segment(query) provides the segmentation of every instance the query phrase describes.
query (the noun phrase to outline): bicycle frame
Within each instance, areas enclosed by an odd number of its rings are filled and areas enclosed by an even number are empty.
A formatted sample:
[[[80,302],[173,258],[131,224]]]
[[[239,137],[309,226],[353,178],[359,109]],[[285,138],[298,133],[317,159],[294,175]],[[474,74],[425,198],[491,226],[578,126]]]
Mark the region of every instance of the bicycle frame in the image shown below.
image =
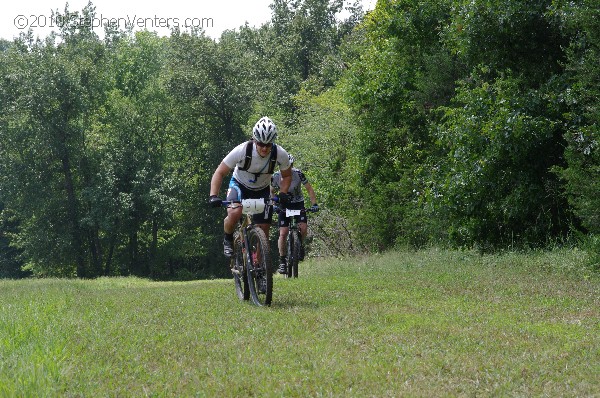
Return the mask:
[[[292,277],[297,278],[298,276],[298,266],[302,241],[301,236],[301,232],[299,227],[299,223],[296,219],[296,216],[299,216],[303,210],[310,213],[310,209],[297,210],[285,209],[285,217],[290,219],[289,229],[286,241],[287,250],[286,259],[287,259],[286,264],[287,269],[284,275],[288,278]]]
[[[294,210],[286,209],[286,217],[290,218],[290,222],[287,240],[287,268],[286,277],[291,278],[289,277],[297,278],[300,258],[299,259],[302,241],[301,234],[296,216],[301,215],[301,210]]]
[[[254,304],[261,306],[271,304],[272,296],[272,271],[268,241],[262,229],[255,224],[250,216],[263,212],[268,203],[261,199],[246,199],[239,202],[223,201],[223,206],[236,209],[241,206],[243,215],[238,224],[236,231],[237,235],[234,239],[234,254],[231,261],[231,269],[234,279],[237,295],[240,300],[247,300],[251,298]]]

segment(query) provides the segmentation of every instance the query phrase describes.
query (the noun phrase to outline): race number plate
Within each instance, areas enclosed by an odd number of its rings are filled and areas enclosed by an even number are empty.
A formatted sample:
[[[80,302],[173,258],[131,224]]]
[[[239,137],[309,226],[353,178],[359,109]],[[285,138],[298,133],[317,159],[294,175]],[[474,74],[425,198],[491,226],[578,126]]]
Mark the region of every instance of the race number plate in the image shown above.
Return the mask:
[[[243,211],[242,209],[243,214],[258,214],[263,212],[265,208],[265,204],[264,199],[243,199],[242,201]]]
[[[296,210],[286,209],[286,217],[288,217],[297,216],[301,214],[301,210]]]

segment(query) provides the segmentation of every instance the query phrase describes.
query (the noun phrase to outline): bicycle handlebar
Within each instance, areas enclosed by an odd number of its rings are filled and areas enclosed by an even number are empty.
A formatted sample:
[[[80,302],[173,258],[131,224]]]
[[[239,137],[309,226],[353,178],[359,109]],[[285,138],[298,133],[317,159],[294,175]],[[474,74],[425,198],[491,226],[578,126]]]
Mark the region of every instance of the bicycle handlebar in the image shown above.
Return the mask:
[[[243,214],[253,215],[254,214],[259,214],[265,211],[265,207],[273,204],[273,200],[257,199],[243,199],[241,202],[237,201],[222,201],[222,207],[235,208],[242,207]]]
[[[310,208],[303,207],[303,208],[299,210],[303,210],[307,212],[316,212],[319,210],[315,211],[313,210],[309,207]],[[279,202],[279,198],[276,196],[275,196],[270,199],[274,202],[277,203]],[[276,204],[274,204],[274,210],[276,211],[281,210],[281,207]]]
[[[265,206],[266,205],[274,205],[275,201],[271,200],[258,199],[244,199],[241,201],[235,201],[223,200],[222,203],[222,207],[231,207],[237,204],[238,206],[233,207],[235,208],[239,206],[243,206],[244,201],[257,201],[260,203],[261,200],[264,201]]]
[[[234,201],[222,200],[222,207],[235,208],[242,207],[244,213],[249,214],[255,214],[260,213],[264,211],[265,206],[273,206],[276,212],[283,209],[278,205],[279,201],[277,197],[273,197],[273,198],[265,200],[266,199],[244,199],[241,201]],[[306,212],[317,212],[309,208],[303,208],[297,210],[303,210]]]

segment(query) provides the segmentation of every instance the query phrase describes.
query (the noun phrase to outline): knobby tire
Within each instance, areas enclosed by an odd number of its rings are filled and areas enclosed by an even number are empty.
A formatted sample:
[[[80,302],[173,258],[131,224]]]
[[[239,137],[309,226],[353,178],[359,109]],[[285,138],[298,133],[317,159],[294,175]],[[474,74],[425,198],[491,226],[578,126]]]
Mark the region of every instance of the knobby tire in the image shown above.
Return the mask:
[[[287,278],[291,278],[293,274],[292,272],[293,264],[293,255],[292,257],[293,249],[293,240],[294,240],[292,231],[290,228],[290,230],[287,237],[287,244],[286,265],[286,271],[284,275]]]
[[[247,266],[247,279],[251,298],[253,303],[259,306],[270,306],[272,300],[273,278],[273,273],[269,248],[268,241],[262,229],[258,227],[253,227],[247,231],[248,243],[247,251],[251,264]],[[264,283],[264,291],[260,291],[261,283]]]
[[[299,231],[295,230],[291,230],[289,234],[288,260],[288,277],[298,278],[298,269],[300,253],[300,247],[301,243]]]
[[[243,248],[241,238],[238,232],[234,236],[234,254],[231,260],[232,262],[231,267],[233,275],[236,292],[237,295],[240,300],[249,300],[250,294],[244,258]]]

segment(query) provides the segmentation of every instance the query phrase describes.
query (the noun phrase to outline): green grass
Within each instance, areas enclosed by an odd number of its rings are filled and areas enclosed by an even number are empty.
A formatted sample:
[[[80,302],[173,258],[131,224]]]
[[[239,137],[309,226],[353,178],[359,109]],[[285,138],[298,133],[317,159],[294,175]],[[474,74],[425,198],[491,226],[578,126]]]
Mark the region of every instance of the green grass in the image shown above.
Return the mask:
[[[339,397],[438,396],[600,396],[600,278],[584,268],[585,256],[577,250],[480,256],[473,253],[429,250],[336,260],[309,260],[301,264],[299,280],[276,278],[273,307],[261,309],[237,300],[231,280],[166,283],[130,278],[87,280],[36,280],[0,281],[0,396],[120,397],[137,396],[334,396]]]

